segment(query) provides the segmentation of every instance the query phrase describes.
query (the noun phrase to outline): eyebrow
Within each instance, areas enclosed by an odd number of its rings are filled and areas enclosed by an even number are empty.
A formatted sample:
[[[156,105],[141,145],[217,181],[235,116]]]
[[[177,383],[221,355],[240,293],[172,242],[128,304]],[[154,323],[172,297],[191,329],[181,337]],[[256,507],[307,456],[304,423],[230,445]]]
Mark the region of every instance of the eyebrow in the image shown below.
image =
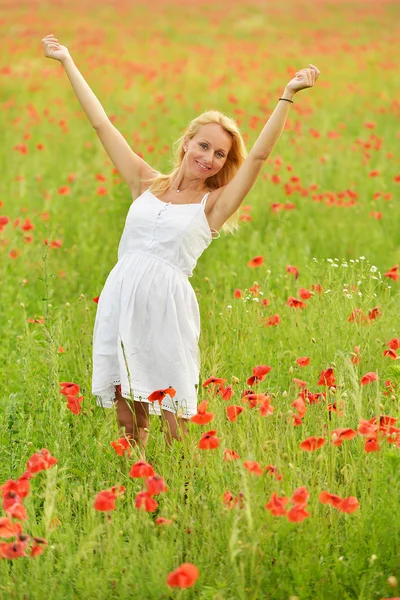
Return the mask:
[[[228,152],[228,151],[222,148],[221,148],[217,151],[222,151],[226,153]],[[211,145],[213,145],[209,142],[204,138],[202,138],[202,141],[204,141],[209,144]]]

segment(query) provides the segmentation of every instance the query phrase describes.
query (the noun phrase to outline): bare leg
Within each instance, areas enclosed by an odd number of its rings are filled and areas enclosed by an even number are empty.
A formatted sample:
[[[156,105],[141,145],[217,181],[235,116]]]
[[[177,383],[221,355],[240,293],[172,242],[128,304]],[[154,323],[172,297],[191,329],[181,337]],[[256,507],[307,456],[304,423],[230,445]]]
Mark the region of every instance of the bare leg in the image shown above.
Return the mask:
[[[171,446],[173,439],[181,440],[187,434],[186,421],[188,420],[176,416],[173,412],[161,409],[162,417],[164,421],[164,430],[166,438],[167,445]]]
[[[149,424],[149,410],[147,404],[136,401],[132,402],[132,401],[123,397],[122,396],[118,388],[116,388],[116,393],[114,401],[116,405],[117,419],[121,433],[131,437],[135,445],[139,446],[144,458],[144,451],[147,443],[148,435]]]

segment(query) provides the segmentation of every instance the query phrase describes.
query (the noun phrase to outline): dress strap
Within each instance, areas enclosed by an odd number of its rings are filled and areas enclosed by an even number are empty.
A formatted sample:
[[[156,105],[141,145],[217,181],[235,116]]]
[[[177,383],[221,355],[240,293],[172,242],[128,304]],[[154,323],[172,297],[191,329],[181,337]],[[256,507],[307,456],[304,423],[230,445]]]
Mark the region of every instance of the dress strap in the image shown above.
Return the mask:
[[[211,192],[207,192],[203,198],[202,197],[201,204],[203,206],[205,206],[207,199],[210,193]]]

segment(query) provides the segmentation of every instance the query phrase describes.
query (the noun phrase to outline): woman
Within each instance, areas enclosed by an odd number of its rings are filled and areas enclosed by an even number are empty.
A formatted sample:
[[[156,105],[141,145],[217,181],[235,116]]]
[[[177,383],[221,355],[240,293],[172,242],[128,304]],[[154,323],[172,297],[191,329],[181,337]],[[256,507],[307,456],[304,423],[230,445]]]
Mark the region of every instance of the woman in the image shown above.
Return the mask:
[[[98,100],[78,70],[66,47],[61,45],[52,33],[42,39],[45,56],[61,62],[81,105],[111,160],[130,188],[133,201],[128,213],[118,252],[118,262],[110,273],[99,298],[93,337],[93,368],[92,391],[97,397],[98,404],[105,407],[115,406],[119,425],[144,452],[147,441],[150,411],[165,418],[167,444],[186,433],[186,420],[197,412],[197,390],[199,378],[199,350],[200,320],[197,300],[189,280],[198,259],[220,229],[233,232],[238,222],[238,210],[283,131],[293,96],[300,90],[314,86],[320,71],[313,65],[299,71],[287,85],[276,107],[248,155],[236,122],[218,111],[208,111],[193,120],[177,143],[176,164],[171,174],[163,175],[157,172],[131,149],[125,139],[111,123]]]

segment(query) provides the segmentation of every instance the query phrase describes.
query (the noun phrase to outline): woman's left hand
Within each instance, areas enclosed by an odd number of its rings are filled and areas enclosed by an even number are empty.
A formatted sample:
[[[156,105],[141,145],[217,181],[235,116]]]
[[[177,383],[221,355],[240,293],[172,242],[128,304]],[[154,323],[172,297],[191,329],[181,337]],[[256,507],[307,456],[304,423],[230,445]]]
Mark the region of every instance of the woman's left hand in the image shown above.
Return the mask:
[[[314,65],[310,64],[308,68],[301,69],[300,71],[296,72],[296,76],[287,84],[286,89],[287,89],[295,93],[303,89],[309,88],[314,86],[319,75],[320,71]]]

